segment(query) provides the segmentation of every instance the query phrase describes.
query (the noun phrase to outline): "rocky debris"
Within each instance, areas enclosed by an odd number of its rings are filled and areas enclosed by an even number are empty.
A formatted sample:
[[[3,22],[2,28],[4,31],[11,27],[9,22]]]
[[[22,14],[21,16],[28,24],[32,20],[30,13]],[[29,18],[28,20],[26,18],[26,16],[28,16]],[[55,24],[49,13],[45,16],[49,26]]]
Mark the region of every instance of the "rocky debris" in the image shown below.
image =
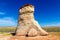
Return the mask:
[[[16,35],[25,36],[26,35],[30,36],[34,36],[39,34],[40,35],[47,35],[48,33],[42,29],[38,22],[34,19],[34,6],[29,4],[27,4],[23,6],[19,11],[21,13],[19,13],[18,26],[16,31]],[[39,33],[37,33],[38,30]],[[34,29],[31,29],[32,28]]]

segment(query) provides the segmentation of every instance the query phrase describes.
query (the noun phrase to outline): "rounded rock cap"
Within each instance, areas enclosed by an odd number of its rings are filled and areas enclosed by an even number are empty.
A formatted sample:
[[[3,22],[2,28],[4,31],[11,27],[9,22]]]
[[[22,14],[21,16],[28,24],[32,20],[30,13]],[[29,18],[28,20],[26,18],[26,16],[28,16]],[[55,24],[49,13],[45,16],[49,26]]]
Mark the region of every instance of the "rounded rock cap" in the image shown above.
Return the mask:
[[[25,4],[25,5],[21,7],[19,11],[21,15],[22,14],[25,13],[34,12],[34,6],[30,4]]]

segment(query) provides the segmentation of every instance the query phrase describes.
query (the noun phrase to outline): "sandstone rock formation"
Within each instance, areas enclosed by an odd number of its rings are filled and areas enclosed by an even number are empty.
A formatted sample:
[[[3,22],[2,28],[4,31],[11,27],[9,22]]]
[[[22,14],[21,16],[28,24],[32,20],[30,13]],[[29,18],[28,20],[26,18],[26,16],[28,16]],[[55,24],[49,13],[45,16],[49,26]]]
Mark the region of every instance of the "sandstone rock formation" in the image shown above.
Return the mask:
[[[37,36],[38,35],[38,31],[33,28],[32,27],[28,33],[28,36]]]
[[[18,26],[16,31],[16,35],[24,36],[28,35],[29,36],[35,36],[39,34],[40,35],[47,35],[48,33],[42,29],[40,25],[38,23],[34,18],[34,6],[29,4],[28,4],[24,5],[24,6],[20,8],[19,13],[20,11],[19,15]]]

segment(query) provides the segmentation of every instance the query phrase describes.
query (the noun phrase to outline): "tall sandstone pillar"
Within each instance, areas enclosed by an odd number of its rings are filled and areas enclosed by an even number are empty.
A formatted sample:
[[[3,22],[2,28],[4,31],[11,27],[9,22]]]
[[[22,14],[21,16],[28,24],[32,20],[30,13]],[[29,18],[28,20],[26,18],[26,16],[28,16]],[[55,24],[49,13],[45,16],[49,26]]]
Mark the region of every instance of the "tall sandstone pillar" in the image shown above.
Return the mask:
[[[38,23],[34,18],[34,6],[29,4],[25,4],[27,5],[22,6],[19,11],[19,14],[18,25],[16,32],[16,35],[22,36],[26,36],[26,35],[30,36],[43,35],[47,35],[48,33],[42,29],[40,25]]]

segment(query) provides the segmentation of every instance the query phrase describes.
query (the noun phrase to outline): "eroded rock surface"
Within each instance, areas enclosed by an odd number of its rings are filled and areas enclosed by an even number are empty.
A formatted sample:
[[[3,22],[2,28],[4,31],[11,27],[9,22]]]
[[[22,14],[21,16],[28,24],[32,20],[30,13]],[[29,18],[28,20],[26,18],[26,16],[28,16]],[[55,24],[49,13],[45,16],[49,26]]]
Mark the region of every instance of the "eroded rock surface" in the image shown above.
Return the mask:
[[[48,33],[41,28],[41,27],[38,23],[34,18],[34,6],[29,4],[25,4],[27,5],[22,6],[20,10],[18,11],[20,12],[19,15],[18,26],[16,31],[16,35],[25,36],[26,35],[30,36],[34,36],[39,34],[40,35],[47,35]]]
[[[38,31],[33,28],[32,27],[28,33],[29,36],[37,36],[38,35]]]

